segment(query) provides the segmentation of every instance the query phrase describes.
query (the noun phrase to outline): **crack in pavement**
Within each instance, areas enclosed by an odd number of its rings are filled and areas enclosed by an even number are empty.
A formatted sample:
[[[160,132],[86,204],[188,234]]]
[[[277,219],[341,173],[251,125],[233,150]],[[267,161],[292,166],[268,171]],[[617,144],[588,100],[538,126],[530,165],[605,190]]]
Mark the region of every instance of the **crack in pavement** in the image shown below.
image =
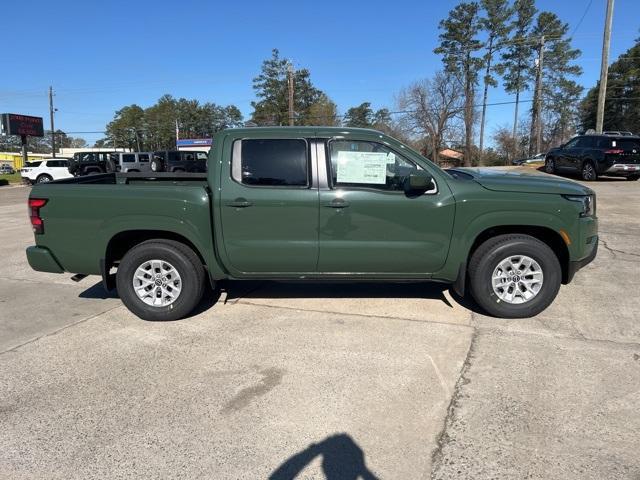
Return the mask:
[[[46,333],[42,335],[32,338],[20,344],[14,346],[6,350],[0,352],[0,355],[2,355],[13,352],[17,350],[22,347],[35,342],[39,340],[50,336],[54,336],[63,331],[76,326],[83,323],[107,313],[118,308],[125,307],[121,304],[108,309],[104,311],[61,327],[51,332]]]
[[[640,259],[640,254],[628,252],[621,250],[611,248],[604,239],[600,238],[599,239],[600,243],[604,246],[604,248],[608,251],[615,257],[617,257],[617,254],[629,255],[630,256],[639,257]]]
[[[335,315],[339,315],[360,317],[384,319],[388,319],[418,323],[430,323],[434,324],[458,327],[473,328],[471,325],[459,323],[452,323],[440,321],[414,319],[410,318],[370,314],[354,313],[350,313],[335,311],[311,309],[308,308],[281,306],[250,302],[245,300],[240,300],[230,304],[233,305],[245,305],[268,308],[289,310],[303,312],[321,313]]]
[[[472,362],[475,352],[478,338],[480,332],[474,326],[468,350],[466,355],[453,391],[447,410],[442,429],[436,438],[436,447],[432,453],[431,458],[431,480],[437,479],[436,473],[443,460],[443,450],[450,441],[450,438],[447,432],[452,425],[455,419],[456,413],[462,393],[463,386],[469,382],[467,374]],[[474,319],[474,315],[472,311],[472,322]]]

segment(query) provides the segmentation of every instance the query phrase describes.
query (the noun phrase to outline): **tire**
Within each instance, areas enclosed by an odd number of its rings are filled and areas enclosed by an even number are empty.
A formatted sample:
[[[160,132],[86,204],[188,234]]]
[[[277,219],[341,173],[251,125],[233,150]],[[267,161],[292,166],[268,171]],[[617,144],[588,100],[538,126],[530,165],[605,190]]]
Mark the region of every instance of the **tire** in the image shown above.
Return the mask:
[[[162,160],[156,159],[152,159],[150,163],[150,168],[152,172],[163,172],[164,170],[164,163]]]
[[[481,307],[492,316],[503,318],[527,318],[537,315],[550,305],[558,293],[562,279],[562,271],[558,258],[547,244],[529,235],[518,234],[498,235],[486,241],[478,247],[472,256],[468,269],[472,296]],[[520,262],[526,263],[526,257],[534,262],[529,268],[525,268],[522,273],[513,269],[518,286],[517,290],[505,277],[505,283],[496,282],[502,286],[494,287],[493,278],[503,261],[520,257],[519,261],[514,263],[508,262],[508,265],[521,266]],[[527,289],[533,296],[526,300],[519,280],[531,282],[535,278],[541,280],[541,286],[531,285],[537,292]],[[516,292],[515,297],[508,301],[509,291]]]
[[[632,175],[625,178],[629,181],[636,181],[640,179],[640,176],[639,176]]]
[[[555,160],[553,157],[550,157],[546,159],[545,164],[545,172],[549,174],[554,174],[556,173],[556,169]]]
[[[48,183],[52,181],[53,179],[50,175],[46,174],[40,174],[36,179],[35,183],[39,184],[44,183]]]
[[[593,163],[589,159],[583,163],[581,170],[581,177],[583,181],[596,181],[598,176],[596,169]]]
[[[170,240],[159,239],[146,241],[134,247],[127,252],[118,267],[116,278],[117,290],[122,301],[129,310],[141,319],[156,321],[169,321],[184,318],[194,309],[202,298],[205,282],[205,272],[201,261],[192,249],[182,243]],[[141,267],[146,275],[137,276],[153,283],[144,284],[138,281],[142,297],[138,295],[134,286],[135,276]],[[176,290],[179,290],[175,299],[170,298],[171,293],[175,294]],[[157,270],[155,260],[161,262],[161,267]],[[154,270],[164,277],[155,277]],[[158,302],[160,305],[152,305],[146,302]],[[144,270],[144,266],[151,266],[150,270]]]
[[[113,173],[117,171],[118,171],[118,167],[112,159],[107,159],[105,162],[105,173]]]

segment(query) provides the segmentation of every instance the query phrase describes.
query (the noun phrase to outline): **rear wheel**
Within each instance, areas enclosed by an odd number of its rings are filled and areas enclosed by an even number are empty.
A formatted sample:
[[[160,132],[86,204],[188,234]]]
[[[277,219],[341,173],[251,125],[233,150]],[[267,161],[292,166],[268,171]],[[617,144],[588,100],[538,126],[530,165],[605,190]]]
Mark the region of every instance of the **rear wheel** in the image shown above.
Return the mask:
[[[51,182],[53,180],[51,176],[47,174],[42,174],[37,177],[36,182],[38,184]]]
[[[203,295],[205,275],[202,263],[193,250],[181,243],[170,240],[149,240],[138,245],[127,252],[119,265],[116,277],[117,289],[122,301],[132,313],[145,320],[176,320],[187,316],[196,306]]]
[[[469,265],[469,272],[471,292],[477,303],[488,313],[494,316],[504,318],[524,318],[534,316],[546,309],[556,297],[561,283],[562,274],[560,264],[557,257],[547,244],[531,236],[519,234],[510,234],[497,236],[486,241],[474,252]]]
[[[553,174],[555,174],[556,171],[555,160],[553,157],[550,157],[546,159],[545,164],[545,169],[546,173]]]
[[[591,161],[588,160],[583,163],[581,174],[582,180],[587,181],[593,181],[597,180],[597,173],[595,167]]]

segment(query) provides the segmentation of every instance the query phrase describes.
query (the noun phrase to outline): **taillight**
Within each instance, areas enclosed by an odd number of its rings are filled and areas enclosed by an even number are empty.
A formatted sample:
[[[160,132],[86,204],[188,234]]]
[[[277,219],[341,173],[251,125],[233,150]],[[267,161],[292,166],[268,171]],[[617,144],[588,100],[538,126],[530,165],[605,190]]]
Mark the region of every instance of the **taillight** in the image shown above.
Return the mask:
[[[30,220],[32,225],[33,232],[36,234],[40,234],[44,233],[44,224],[42,219],[40,216],[40,209],[47,203],[47,199],[29,198],[28,203]]]
[[[624,150],[622,149],[610,149],[603,152],[606,154],[620,154],[624,153]]]

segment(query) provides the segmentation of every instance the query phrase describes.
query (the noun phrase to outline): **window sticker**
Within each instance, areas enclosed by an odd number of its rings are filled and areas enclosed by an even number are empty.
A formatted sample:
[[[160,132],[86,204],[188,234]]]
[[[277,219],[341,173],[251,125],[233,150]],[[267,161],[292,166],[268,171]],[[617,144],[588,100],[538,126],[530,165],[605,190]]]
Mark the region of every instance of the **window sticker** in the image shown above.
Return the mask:
[[[337,159],[337,183],[386,184],[386,172],[388,160],[387,153],[373,152],[365,152],[339,151]]]
[[[386,162],[388,164],[395,164],[396,159],[396,155],[392,152],[387,153]]]

